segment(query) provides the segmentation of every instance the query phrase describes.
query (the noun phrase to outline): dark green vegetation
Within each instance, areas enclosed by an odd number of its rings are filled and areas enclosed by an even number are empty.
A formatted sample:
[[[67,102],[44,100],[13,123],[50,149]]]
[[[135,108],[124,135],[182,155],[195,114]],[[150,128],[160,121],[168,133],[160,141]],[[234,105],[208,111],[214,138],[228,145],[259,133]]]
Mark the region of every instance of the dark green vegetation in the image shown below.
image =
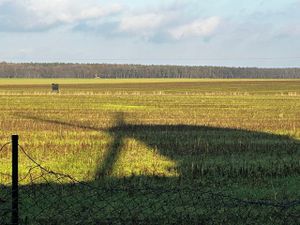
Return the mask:
[[[20,163],[23,203],[21,207],[23,219],[28,216],[28,224],[99,224],[104,221],[122,224],[139,224],[141,220],[145,223],[174,224],[297,224],[299,220],[299,205],[287,211],[283,208],[249,203],[248,201],[269,200],[274,203],[288,202],[300,199],[300,80],[254,80],[250,81],[234,80],[189,80],[105,80],[0,80],[0,146],[8,140],[11,133],[20,133],[21,144],[30,155],[45,167],[53,171],[71,175],[82,183],[78,184],[73,180],[54,175],[36,168],[30,171],[31,176],[26,176],[34,164],[22,153],[20,157]],[[7,150],[0,153],[1,173],[10,173],[10,155]],[[61,83],[61,91],[58,95],[50,93],[51,82]],[[9,177],[0,175],[3,193],[9,190]]]
[[[5,78],[92,78],[96,77],[107,78],[286,78],[300,78],[300,68],[242,68],[226,67],[204,66],[182,66],[160,65],[144,65],[112,64],[83,64],[61,63],[21,63],[17,64],[1,62],[0,65],[0,77]]]

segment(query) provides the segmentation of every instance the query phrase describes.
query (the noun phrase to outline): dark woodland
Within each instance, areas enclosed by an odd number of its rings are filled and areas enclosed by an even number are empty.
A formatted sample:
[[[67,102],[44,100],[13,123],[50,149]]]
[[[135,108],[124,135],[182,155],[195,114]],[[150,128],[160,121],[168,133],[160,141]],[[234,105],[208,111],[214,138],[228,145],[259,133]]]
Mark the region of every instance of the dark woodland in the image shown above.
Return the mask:
[[[204,66],[182,66],[160,65],[145,65],[123,64],[97,64],[51,63],[10,63],[2,62],[0,65],[0,78],[276,78],[289,79],[300,78],[300,68],[259,68],[249,67],[245,68],[239,67],[226,67]]]

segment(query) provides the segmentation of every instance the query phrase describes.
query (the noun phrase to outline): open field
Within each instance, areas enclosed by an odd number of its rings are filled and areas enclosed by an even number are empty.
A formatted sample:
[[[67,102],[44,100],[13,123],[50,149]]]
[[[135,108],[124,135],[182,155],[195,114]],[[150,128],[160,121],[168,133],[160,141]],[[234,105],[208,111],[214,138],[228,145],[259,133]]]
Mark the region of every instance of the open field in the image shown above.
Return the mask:
[[[34,159],[45,167],[54,171],[70,175],[80,181],[97,188],[108,187],[118,188],[129,187],[133,190],[150,189],[194,188],[219,192],[243,199],[265,199],[280,201],[300,199],[300,80],[216,80],[136,79],[132,80],[74,79],[29,79],[0,79],[0,146],[8,141],[11,134],[17,132],[20,136],[20,144]],[[93,216],[101,219],[108,215],[113,218],[117,216],[125,218],[128,213],[125,208],[135,204],[141,208],[143,216],[152,219],[167,214],[174,218],[179,214],[201,217],[203,224],[249,224],[253,219],[258,224],[277,224],[275,213],[272,208],[252,209],[248,219],[239,214],[236,207],[228,209],[215,206],[208,207],[211,202],[194,203],[195,193],[156,195],[151,192],[145,200],[143,191],[132,192],[130,196],[121,191],[100,202],[102,212],[93,212]],[[68,224],[63,219],[68,217],[69,224],[75,224],[76,211],[83,211],[79,203],[63,216],[53,208],[44,215],[39,212],[38,205],[24,209],[23,214],[41,218],[39,224]],[[67,179],[57,184],[57,179],[50,176],[46,182],[43,178],[34,180],[34,186],[42,200],[39,204],[45,205],[56,202],[45,182],[68,193],[72,187]],[[11,173],[10,156],[8,148],[0,152],[0,183],[5,193],[10,181],[8,176],[1,175]],[[31,179],[26,175],[32,162],[22,154],[20,160],[20,176],[25,189],[30,185]],[[84,203],[88,196],[87,192],[81,189],[74,192],[78,201]],[[155,205],[162,214],[158,215],[146,209],[156,197],[160,202]],[[51,93],[50,84],[56,82],[62,85],[60,93]],[[104,204],[112,201],[121,211],[117,214]],[[89,217],[85,215],[85,224],[93,224]],[[32,199],[26,196],[26,204],[31,204]],[[98,198],[92,198],[93,204],[97,204]],[[51,214],[53,223],[48,222]],[[299,213],[299,206],[295,210]]]

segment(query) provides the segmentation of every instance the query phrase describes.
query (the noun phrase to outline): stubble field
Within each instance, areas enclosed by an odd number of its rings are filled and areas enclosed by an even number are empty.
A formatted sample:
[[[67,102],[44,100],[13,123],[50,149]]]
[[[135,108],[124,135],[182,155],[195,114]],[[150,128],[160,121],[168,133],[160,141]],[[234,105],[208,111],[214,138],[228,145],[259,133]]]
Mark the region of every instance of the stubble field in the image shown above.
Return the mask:
[[[143,200],[144,190],[168,190],[192,188],[203,191],[207,190],[241,199],[253,200],[292,201],[300,198],[300,80],[183,80],[169,79],[109,80],[95,79],[85,80],[73,79],[42,80],[2,79],[0,83],[0,146],[8,141],[12,133],[19,133],[21,147],[38,163],[49,170],[69,175],[78,181],[100,189],[106,187],[122,190],[113,196],[104,196],[99,204],[103,213],[98,211],[89,216],[84,214],[79,224],[96,224],[105,218],[128,218],[118,222],[134,224],[132,217],[144,220],[154,221],[157,217],[161,223],[179,224],[175,217],[181,214],[181,218],[191,218],[197,225],[200,220],[204,224],[247,224],[247,217],[244,212],[238,212],[239,205],[233,206],[229,209],[215,201],[220,207],[210,206],[202,200],[202,205],[195,205],[195,192],[170,193],[166,195],[151,193]],[[27,156],[20,154],[20,171],[21,183],[25,189],[34,186],[38,193],[49,193],[40,204],[45,205],[56,201],[46,186],[51,182],[51,187],[64,189],[68,192],[70,187],[67,179],[57,182],[57,177],[49,176],[46,180],[33,169],[27,174],[33,163]],[[30,224],[40,224],[51,221],[57,221],[50,224],[61,224],[67,216],[69,224],[74,224],[74,216],[87,198],[81,189],[76,195],[76,203],[65,202],[72,207],[65,215],[61,216],[62,209],[58,212],[53,209],[45,215],[40,212],[36,203],[26,194],[25,201],[33,207],[24,207],[22,214],[29,217]],[[0,154],[0,183],[4,193],[10,186],[11,155],[8,146]],[[250,219],[265,224],[279,224],[272,208],[257,208],[251,205],[247,212]],[[52,82],[60,84],[60,93],[51,93]],[[119,211],[106,206],[106,202],[112,202]],[[85,207],[97,205],[97,199],[94,195],[94,201]],[[299,205],[293,209],[293,215],[299,213]],[[129,196],[125,187],[135,191]],[[155,204],[156,210],[152,207],[154,199],[159,201]],[[290,224],[300,220],[292,217]],[[32,183],[32,175],[37,177]],[[131,209],[129,214],[127,208]]]

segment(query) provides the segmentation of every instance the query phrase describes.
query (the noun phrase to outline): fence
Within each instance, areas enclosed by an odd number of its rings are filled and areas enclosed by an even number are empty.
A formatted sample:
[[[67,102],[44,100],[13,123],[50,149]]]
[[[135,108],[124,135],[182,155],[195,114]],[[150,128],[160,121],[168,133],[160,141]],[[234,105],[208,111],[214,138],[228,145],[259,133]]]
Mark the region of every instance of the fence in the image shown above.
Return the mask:
[[[249,200],[237,198],[221,192],[213,192],[202,187],[192,186],[160,186],[141,183],[127,179],[117,184],[112,181],[98,181],[84,182],[76,180],[72,176],[52,171],[44,167],[29,155],[22,146],[18,144],[18,135],[12,135],[12,142],[7,143],[0,148],[0,152],[5,150],[10,143],[12,147],[12,174],[1,173],[0,185],[1,189],[0,196],[0,225],[63,224],[190,224],[300,224],[300,199],[279,201],[269,200]],[[18,153],[22,153],[22,158],[26,157],[33,165],[27,168],[28,172],[24,177],[18,178]]]

